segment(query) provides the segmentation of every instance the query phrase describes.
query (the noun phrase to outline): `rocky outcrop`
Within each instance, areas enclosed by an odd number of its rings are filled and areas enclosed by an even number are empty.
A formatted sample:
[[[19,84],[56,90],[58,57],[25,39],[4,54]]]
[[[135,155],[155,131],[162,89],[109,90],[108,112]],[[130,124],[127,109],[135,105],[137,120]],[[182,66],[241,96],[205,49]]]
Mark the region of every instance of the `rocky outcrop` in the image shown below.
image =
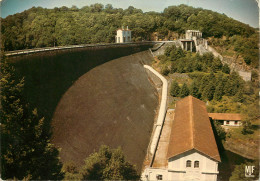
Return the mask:
[[[223,64],[228,64],[231,70],[231,71],[235,71],[238,72],[241,77],[246,81],[250,81],[251,79],[251,73],[252,69],[251,67],[246,65],[241,57],[240,57],[236,55],[232,57],[224,56],[220,55],[213,47],[209,46],[208,47],[208,51],[212,52],[215,57],[219,57]]]

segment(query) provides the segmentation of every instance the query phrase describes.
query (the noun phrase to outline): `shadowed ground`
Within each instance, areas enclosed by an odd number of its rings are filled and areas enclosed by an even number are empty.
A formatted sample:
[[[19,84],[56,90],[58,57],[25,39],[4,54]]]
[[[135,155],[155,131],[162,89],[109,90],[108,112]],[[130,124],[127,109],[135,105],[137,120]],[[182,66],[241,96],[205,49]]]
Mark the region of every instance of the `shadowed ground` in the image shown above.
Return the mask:
[[[148,76],[142,64],[151,62],[153,58],[148,51],[147,51],[116,59],[96,67],[79,78],[68,90],[62,97],[56,109],[53,119],[53,141],[55,145],[61,147],[61,158],[63,162],[69,161],[73,161],[80,165],[89,154],[98,149],[101,144],[105,144],[114,147],[121,146],[128,160],[137,165],[140,170],[145,156],[151,133],[154,121],[155,114],[158,103],[157,91],[149,81]]]

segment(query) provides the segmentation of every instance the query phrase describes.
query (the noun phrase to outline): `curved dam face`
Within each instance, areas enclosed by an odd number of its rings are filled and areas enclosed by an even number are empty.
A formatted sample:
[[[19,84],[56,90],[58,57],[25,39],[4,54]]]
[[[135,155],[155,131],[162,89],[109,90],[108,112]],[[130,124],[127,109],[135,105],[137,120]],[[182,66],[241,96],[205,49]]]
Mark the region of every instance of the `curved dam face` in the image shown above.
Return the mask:
[[[73,84],[77,79],[95,67],[114,59],[146,50],[154,45],[148,43],[144,44],[118,45],[97,46],[82,48],[78,48],[66,50],[59,50],[39,53],[20,56],[8,57],[7,61],[11,62],[15,69],[16,80],[25,77],[25,82],[23,95],[25,99],[30,105],[32,108],[37,108],[39,117],[44,117],[46,132],[51,131],[50,126],[54,112],[62,96]]]
[[[108,62],[94,68],[80,77],[68,90],[62,97],[59,102],[53,117],[53,137],[52,142],[61,149],[60,155],[63,162],[73,161],[78,165],[83,164],[86,157],[94,151],[99,149],[100,145],[104,144],[115,147],[121,146],[127,158],[131,163],[136,164],[140,171],[144,159],[149,142],[154,121],[155,114],[158,104],[158,98],[157,91],[150,82],[142,63],[149,64],[153,59],[149,51],[142,52],[119,58]]]

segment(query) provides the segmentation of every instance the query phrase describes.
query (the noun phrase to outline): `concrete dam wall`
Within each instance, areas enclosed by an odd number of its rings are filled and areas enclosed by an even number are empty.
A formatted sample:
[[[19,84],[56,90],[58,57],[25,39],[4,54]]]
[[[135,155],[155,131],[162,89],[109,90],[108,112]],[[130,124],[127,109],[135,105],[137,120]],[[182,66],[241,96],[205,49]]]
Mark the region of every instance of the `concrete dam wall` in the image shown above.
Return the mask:
[[[86,157],[95,150],[97,150],[101,144],[106,144],[112,147],[121,146],[128,160],[137,165],[139,170],[144,158],[152,129],[155,113],[158,103],[157,91],[149,82],[147,74],[144,69],[142,63],[148,63],[153,60],[150,51],[140,52],[149,48],[154,44],[102,47],[90,47],[86,48],[47,52],[21,56],[9,57],[8,60],[15,66],[17,79],[25,77],[24,97],[32,108],[37,108],[39,116],[45,118],[45,127],[48,134],[52,133],[53,143],[62,148],[61,155],[62,161],[74,161],[77,165],[81,165]],[[50,129],[52,124],[54,129]]]
[[[99,148],[100,145],[105,144],[114,147],[121,146],[128,160],[137,166],[140,171],[145,156],[151,133],[154,121],[155,114],[158,103],[158,96],[156,90],[149,81],[147,73],[143,67],[142,63],[148,63],[153,60],[149,51],[145,51],[108,62],[93,69],[79,78],[67,92],[63,96],[57,107],[53,119],[53,142],[58,146],[62,148],[61,155],[62,160],[66,162],[72,160],[78,164],[82,164],[84,159],[91,153]]]

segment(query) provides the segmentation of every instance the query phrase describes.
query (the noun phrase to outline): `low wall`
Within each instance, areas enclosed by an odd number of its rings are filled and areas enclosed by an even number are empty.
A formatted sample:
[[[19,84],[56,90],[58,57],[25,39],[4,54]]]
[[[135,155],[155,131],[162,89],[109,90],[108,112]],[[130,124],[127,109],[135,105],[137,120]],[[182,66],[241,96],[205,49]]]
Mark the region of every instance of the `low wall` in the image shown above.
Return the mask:
[[[159,141],[163,125],[167,108],[166,109],[167,101],[167,93],[168,87],[167,89],[168,84],[167,80],[164,77],[151,67],[147,65],[144,65],[144,69],[145,68],[149,70],[153,73],[158,77],[160,78],[163,83],[162,91],[161,102],[158,117],[156,124],[156,128],[155,128],[151,143],[150,148],[150,152],[153,156],[152,160],[150,164],[150,166],[152,165]]]
[[[91,44],[73,45],[64,46],[50,47],[39,48],[29,49],[19,50],[11,51],[7,51],[5,52],[5,56],[13,56],[29,54],[43,52],[51,51],[62,50],[73,49],[78,48],[95,47],[104,47],[102,46],[110,47],[117,46],[122,47],[120,46],[136,45],[153,44],[155,43],[153,42],[130,42],[126,43],[111,43],[95,44]]]

